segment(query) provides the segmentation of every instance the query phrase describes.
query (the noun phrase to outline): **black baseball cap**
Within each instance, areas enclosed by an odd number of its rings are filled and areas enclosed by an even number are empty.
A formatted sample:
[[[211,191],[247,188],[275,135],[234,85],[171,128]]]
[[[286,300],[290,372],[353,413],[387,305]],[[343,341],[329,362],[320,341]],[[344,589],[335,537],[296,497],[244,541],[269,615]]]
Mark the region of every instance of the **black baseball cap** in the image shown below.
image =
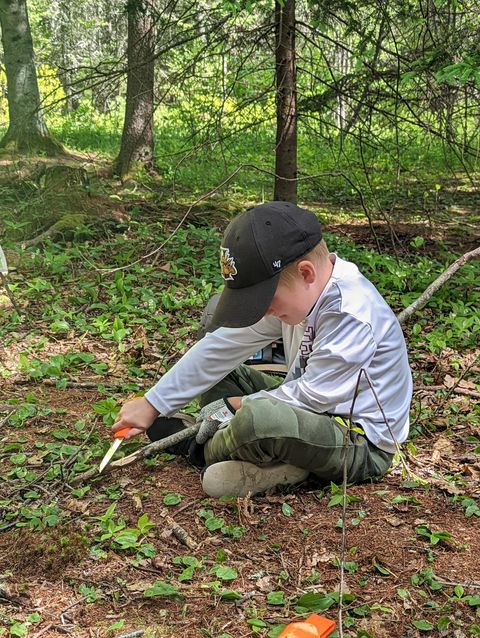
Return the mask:
[[[322,240],[322,231],[320,223],[314,213],[290,203],[281,201],[272,201],[248,209],[234,218],[226,229],[221,246],[221,270],[225,285],[216,308],[212,321],[213,327],[243,327],[253,325],[265,315],[276,291],[282,269],[313,249]]]

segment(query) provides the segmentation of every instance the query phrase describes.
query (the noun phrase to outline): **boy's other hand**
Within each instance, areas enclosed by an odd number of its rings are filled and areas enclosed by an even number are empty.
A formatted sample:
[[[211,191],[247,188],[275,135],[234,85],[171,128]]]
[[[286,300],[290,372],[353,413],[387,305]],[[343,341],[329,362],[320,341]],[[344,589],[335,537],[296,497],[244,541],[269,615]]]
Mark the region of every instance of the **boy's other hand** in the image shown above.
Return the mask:
[[[131,428],[124,438],[128,439],[138,434],[146,431],[160,413],[143,397],[126,402],[122,407],[117,417],[117,421],[113,424],[112,429],[114,432],[127,427]]]
[[[231,403],[231,399],[219,399],[203,407],[199,413],[196,423],[200,425],[196,438],[196,442],[203,445],[207,440],[213,436],[220,427],[226,425],[235,414],[237,407]]]

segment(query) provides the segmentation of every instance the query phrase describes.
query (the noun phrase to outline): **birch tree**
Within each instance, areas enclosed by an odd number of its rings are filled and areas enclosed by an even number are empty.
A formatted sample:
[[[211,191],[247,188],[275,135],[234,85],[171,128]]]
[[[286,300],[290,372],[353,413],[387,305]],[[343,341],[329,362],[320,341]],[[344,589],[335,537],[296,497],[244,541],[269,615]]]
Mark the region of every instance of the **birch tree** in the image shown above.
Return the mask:
[[[26,0],[0,0],[0,22],[4,55],[5,70],[7,78],[7,90],[9,117],[9,126],[6,133],[0,143],[0,147],[20,153],[35,153],[40,151],[52,156],[62,151],[62,147],[50,136],[42,113],[34,57],[33,46],[27,9]]]

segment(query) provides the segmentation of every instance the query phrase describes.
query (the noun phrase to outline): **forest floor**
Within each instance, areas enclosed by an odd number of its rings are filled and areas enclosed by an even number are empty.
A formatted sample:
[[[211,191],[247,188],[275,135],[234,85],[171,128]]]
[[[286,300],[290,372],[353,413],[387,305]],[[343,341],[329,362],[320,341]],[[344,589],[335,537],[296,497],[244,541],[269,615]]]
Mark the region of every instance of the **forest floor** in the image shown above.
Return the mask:
[[[167,454],[111,472],[82,486],[72,486],[72,477],[96,463],[108,447],[108,383],[118,403],[129,395],[132,373],[102,340],[85,333],[50,331],[40,292],[28,302],[32,314],[0,343],[3,377],[0,389],[0,510],[5,516],[0,528],[0,635],[45,638],[69,635],[84,638],[141,635],[154,638],[276,636],[283,625],[315,611],[337,621],[342,529],[345,525],[344,636],[363,638],[414,638],[425,636],[467,638],[480,635],[480,481],[480,422],[479,348],[443,349],[441,355],[411,346],[416,389],[412,409],[412,423],[417,435],[405,449],[405,465],[399,464],[380,482],[348,487],[346,518],[342,520],[341,486],[321,486],[310,480],[290,490],[251,498],[214,500],[202,494],[198,472],[182,459]],[[468,234],[439,221],[429,227],[408,219],[392,226],[379,222],[374,229],[383,247],[393,231],[405,249],[415,237],[425,236],[424,253],[434,256],[439,238],[461,253],[478,245],[478,230],[472,222]],[[60,366],[70,351],[94,358],[90,369],[65,376],[29,369],[21,355],[32,352],[42,362],[54,360]],[[356,220],[333,225],[328,229],[364,247],[377,244],[367,223]],[[142,333],[142,369],[150,374],[137,385],[146,388],[165,361],[156,354],[153,333]],[[61,285],[62,300],[72,299],[82,284],[78,270]],[[193,341],[193,329],[182,334],[183,349]],[[171,331],[178,329],[172,310]],[[199,306],[189,313],[198,320]]]

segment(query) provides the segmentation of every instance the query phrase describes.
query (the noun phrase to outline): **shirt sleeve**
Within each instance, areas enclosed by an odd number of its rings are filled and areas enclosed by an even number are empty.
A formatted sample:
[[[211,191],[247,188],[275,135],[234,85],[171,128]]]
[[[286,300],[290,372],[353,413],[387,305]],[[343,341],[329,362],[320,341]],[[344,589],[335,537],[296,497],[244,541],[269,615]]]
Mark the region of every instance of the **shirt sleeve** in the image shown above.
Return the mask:
[[[280,320],[271,317],[265,317],[253,326],[242,328],[219,328],[212,333],[208,333],[183,356],[144,396],[162,415],[169,416],[212,387],[257,351],[280,337],[282,333]]]
[[[360,369],[368,367],[376,351],[376,346],[370,325],[361,321],[350,314],[331,312],[322,315],[320,325],[316,327],[316,332],[311,353],[308,359],[304,374],[298,378],[287,381],[277,388],[269,391],[262,391],[248,396],[243,400],[254,400],[261,397],[270,397],[301,408],[318,413],[332,412],[338,405],[352,401]]]

